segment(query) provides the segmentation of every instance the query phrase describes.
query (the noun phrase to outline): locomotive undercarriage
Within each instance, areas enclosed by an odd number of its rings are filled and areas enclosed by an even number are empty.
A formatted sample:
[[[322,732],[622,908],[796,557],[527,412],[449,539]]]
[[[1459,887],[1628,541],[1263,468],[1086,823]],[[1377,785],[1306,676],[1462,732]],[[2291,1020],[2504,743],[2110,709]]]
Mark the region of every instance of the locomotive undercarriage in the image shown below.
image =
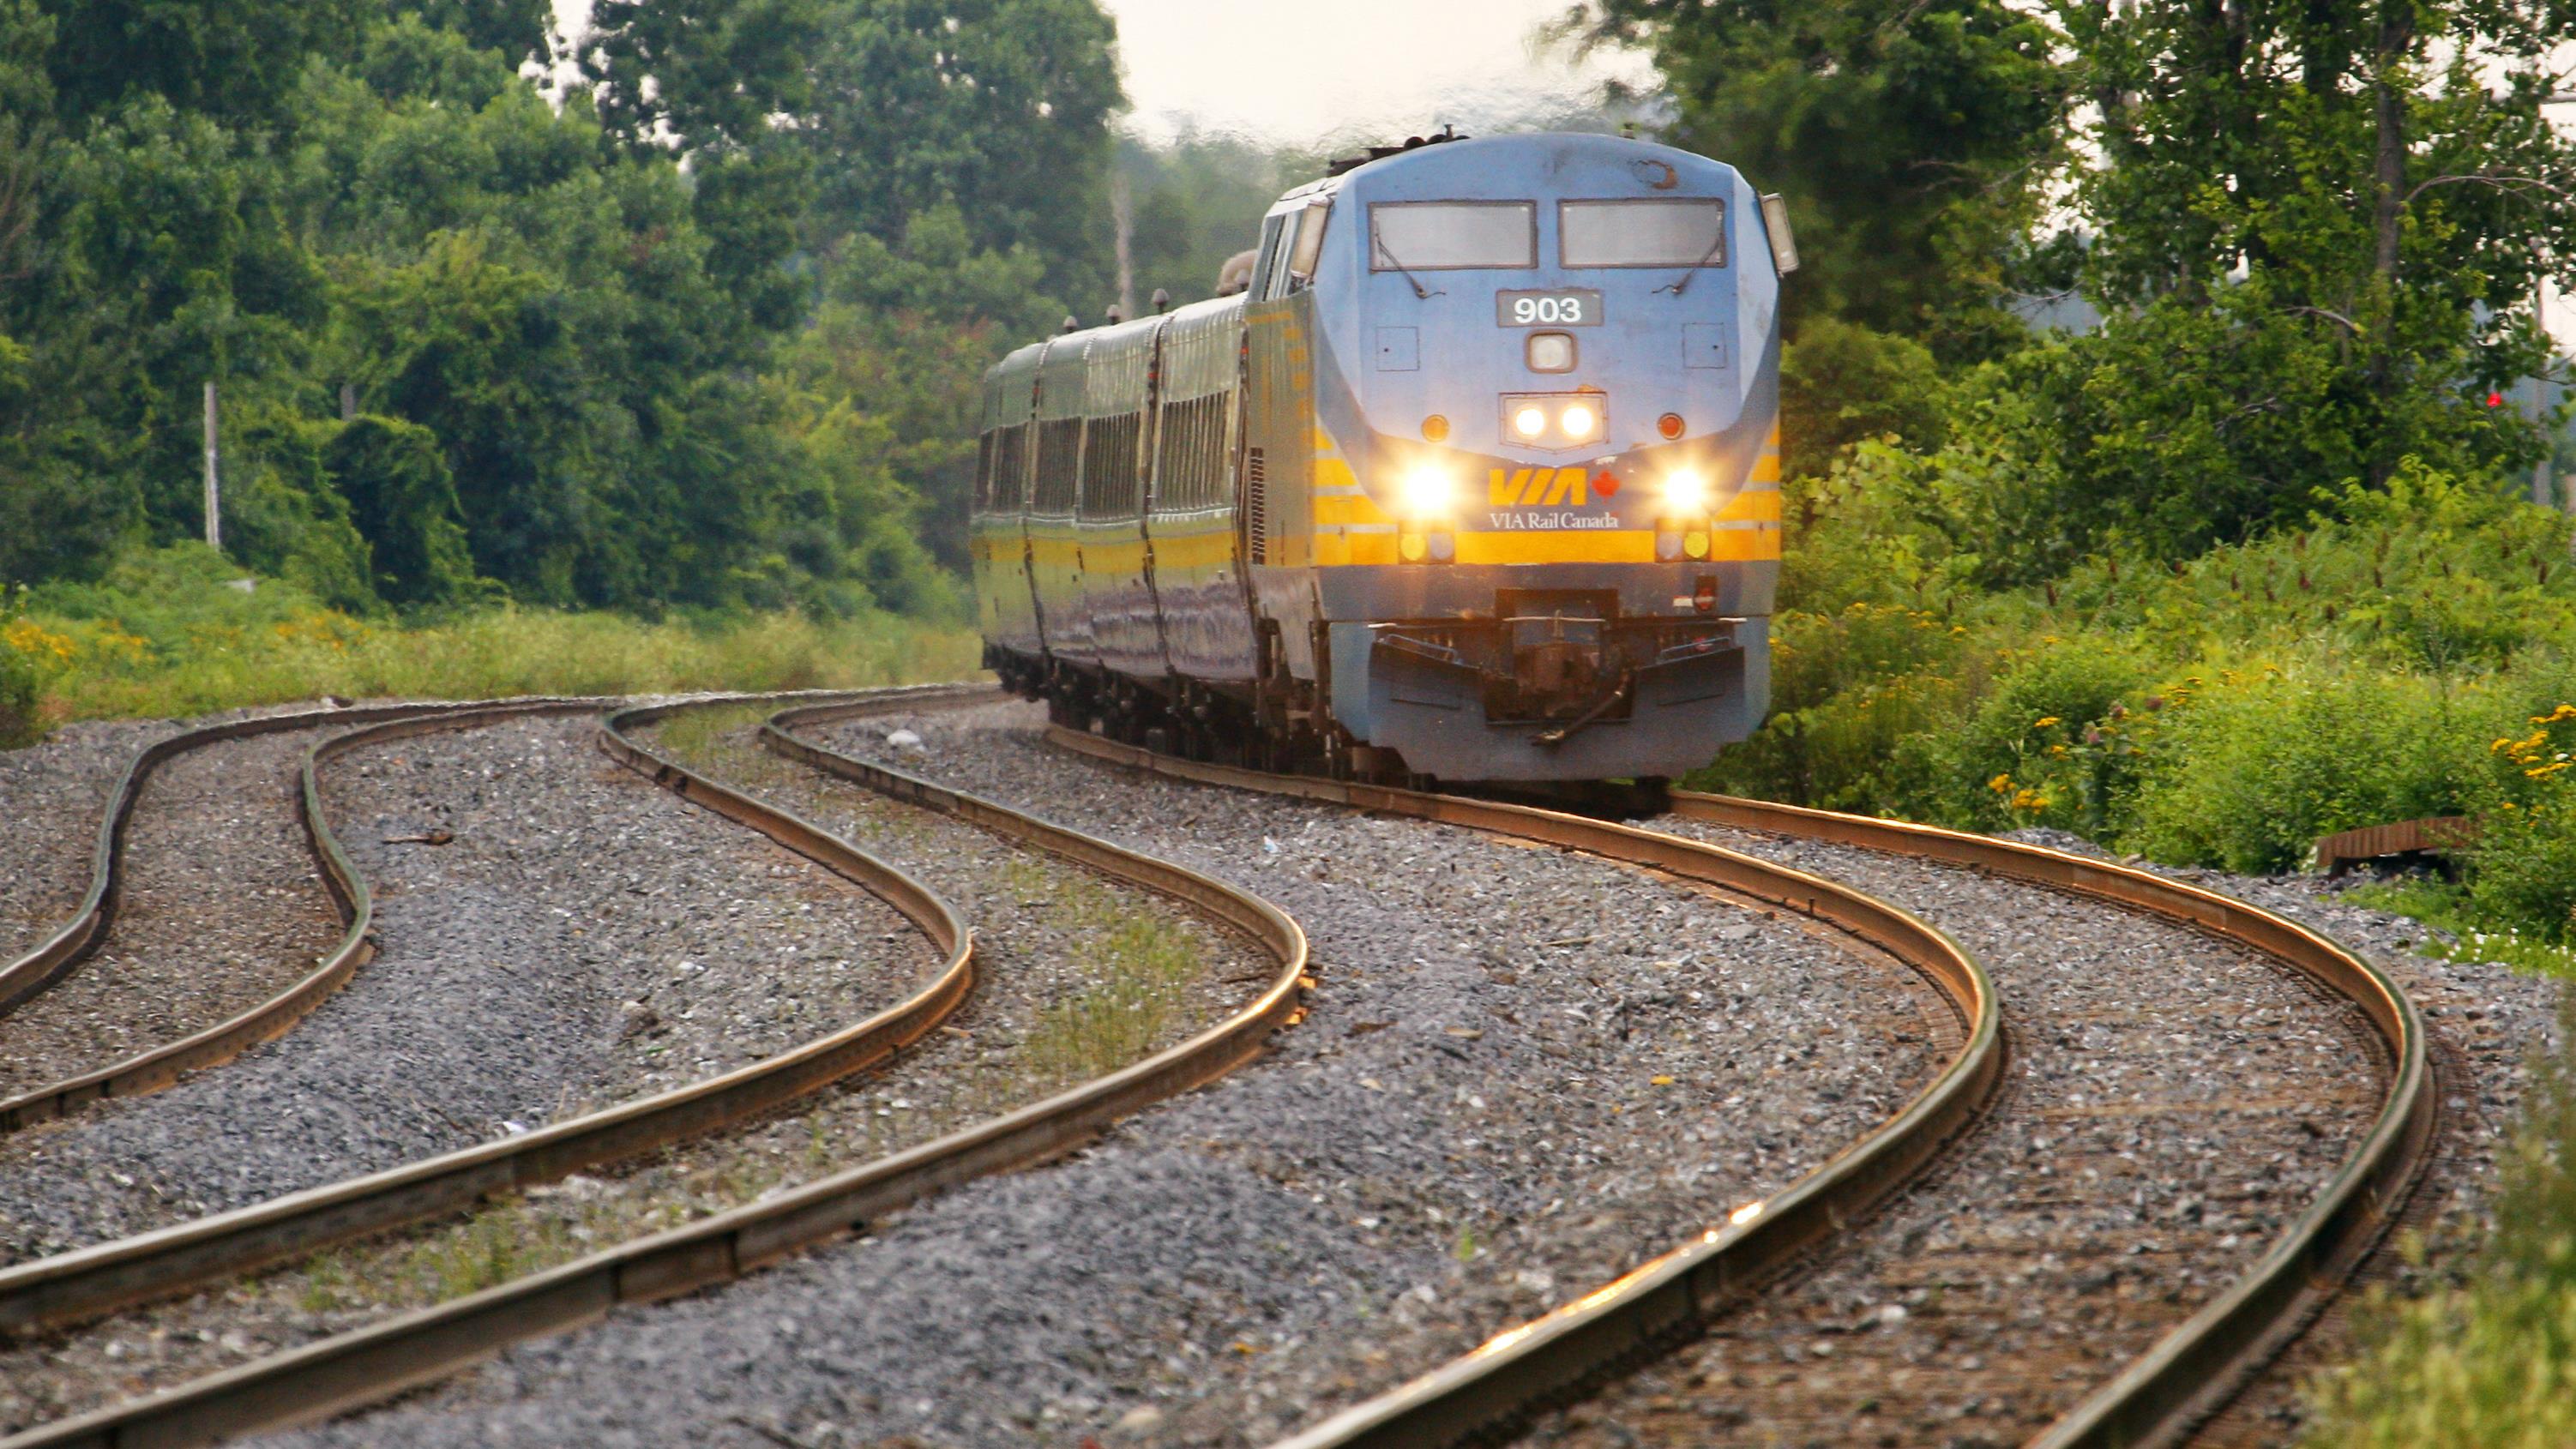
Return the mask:
[[[1010,691],[1047,706],[1051,723],[1194,760],[1283,773],[1303,773],[1411,788],[1430,788],[1432,777],[1408,770],[1398,752],[1364,745],[1328,718],[1317,683],[1295,679],[1268,662],[1278,658],[1276,649],[1264,649],[1265,678],[1245,686],[1227,687],[1176,677],[1148,682],[1095,667],[987,649],[986,663]]]
[[[1200,761],[1418,788],[1447,780],[1529,781],[1571,776],[1653,778],[1695,767],[1741,731],[1721,731],[1711,713],[1719,699],[1742,699],[1747,655],[1736,630],[1746,621],[1726,619],[1617,619],[1613,600],[1571,600],[1552,596],[1545,612],[1515,611],[1490,621],[1363,625],[1355,650],[1319,627],[1313,650],[1319,678],[1297,679],[1285,667],[1275,634],[1263,638],[1260,679],[1237,687],[1175,677],[1149,681],[1067,661],[991,651],[986,661],[1015,693],[1047,703],[1053,722]],[[1614,760],[1668,757],[1669,770],[1618,768]],[[1634,753],[1648,739],[1684,740],[1680,748]],[[1414,768],[1434,758],[1462,766],[1435,773]],[[1424,747],[1413,760],[1397,740]],[[1367,740],[1344,724],[1364,720]],[[1352,676],[1336,689],[1335,665]],[[1587,754],[1603,767],[1580,768]]]

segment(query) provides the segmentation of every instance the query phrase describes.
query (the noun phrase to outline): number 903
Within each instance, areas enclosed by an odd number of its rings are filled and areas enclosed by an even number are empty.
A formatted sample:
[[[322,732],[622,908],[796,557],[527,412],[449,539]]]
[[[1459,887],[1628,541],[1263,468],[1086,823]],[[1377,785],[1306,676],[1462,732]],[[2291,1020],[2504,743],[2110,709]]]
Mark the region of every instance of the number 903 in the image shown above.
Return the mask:
[[[1585,321],[1584,299],[1579,296],[1524,296],[1513,298],[1511,308],[1513,321],[1520,324],[1579,325]]]

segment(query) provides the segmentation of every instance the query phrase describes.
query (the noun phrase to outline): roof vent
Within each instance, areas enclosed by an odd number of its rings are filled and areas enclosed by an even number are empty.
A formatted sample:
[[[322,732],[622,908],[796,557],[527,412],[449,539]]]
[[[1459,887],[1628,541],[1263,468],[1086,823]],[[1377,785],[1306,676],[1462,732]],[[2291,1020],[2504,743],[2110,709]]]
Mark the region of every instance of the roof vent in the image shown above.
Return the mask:
[[[1335,159],[1328,164],[1325,174],[1327,178],[1336,177],[1380,159],[1429,146],[1471,138],[1457,133],[1453,124],[1445,124],[1439,134],[1409,137],[1399,145],[1367,147],[1365,154]]]

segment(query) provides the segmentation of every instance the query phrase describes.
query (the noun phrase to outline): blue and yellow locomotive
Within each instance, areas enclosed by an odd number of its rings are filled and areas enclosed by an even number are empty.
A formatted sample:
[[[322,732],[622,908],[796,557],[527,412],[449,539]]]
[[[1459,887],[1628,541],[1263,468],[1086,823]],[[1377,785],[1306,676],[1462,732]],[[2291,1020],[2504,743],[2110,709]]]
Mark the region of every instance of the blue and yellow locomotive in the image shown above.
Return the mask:
[[[1195,755],[1377,778],[1519,781],[1671,776],[1700,766],[1757,725],[1768,702],[1767,630],[1779,560],[1778,279],[1796,265],[1782,210],[1723,163],[1609,135],[1542,134],[1386,147],[1282,198],[1265,217],[1247,291],[1015,350],[987,375],[971,544],[988,667],[1065,719]]]

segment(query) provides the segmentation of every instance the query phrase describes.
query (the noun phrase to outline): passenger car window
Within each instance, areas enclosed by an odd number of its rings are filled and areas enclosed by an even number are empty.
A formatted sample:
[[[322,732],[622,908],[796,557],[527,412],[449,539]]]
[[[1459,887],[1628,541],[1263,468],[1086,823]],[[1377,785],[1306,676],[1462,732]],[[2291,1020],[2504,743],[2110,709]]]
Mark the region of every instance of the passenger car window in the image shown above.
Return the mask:
[[[1723,202],[1715,199],[1639,199],[1629,200],[1565,201],[1559,204],[1560,265],[1570,268],[1629,267],[1681,268],[1726,265]]]
[[[1414,271],[1459,269],[1525,269],[1537,266],[1535,202],[1423,202],[1373,204],[1370,209],[1372,271]]]

